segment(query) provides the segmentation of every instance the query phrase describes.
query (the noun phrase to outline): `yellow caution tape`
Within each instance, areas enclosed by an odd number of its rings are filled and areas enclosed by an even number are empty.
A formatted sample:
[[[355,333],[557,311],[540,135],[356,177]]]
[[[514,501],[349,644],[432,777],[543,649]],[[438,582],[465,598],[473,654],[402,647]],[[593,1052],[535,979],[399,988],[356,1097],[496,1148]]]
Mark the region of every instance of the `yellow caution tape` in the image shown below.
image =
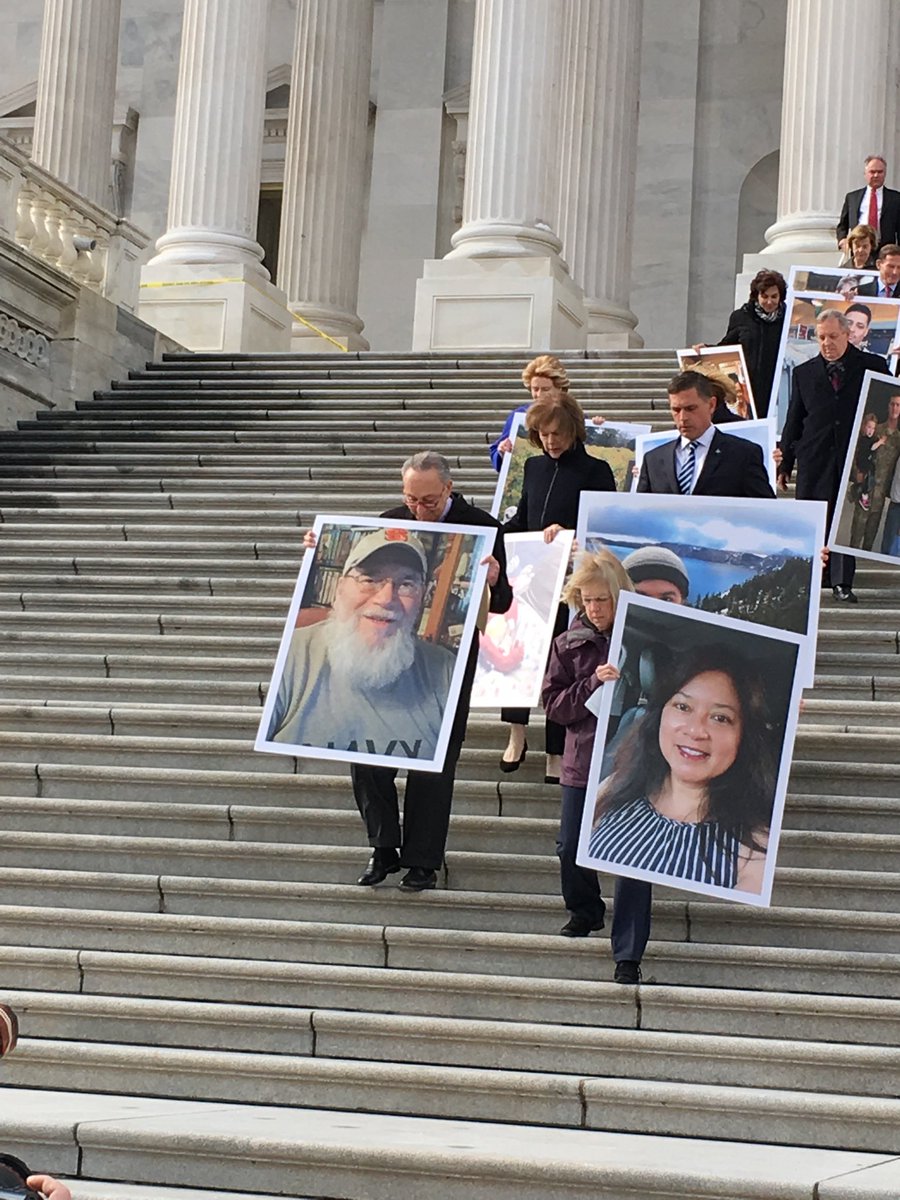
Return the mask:
[[[149,289],[186,286],[210,286],[235,283],[244,283],[253,288],[271,300],[270,296],[265,293],[250,280],[240,277],[224,278],[160,281],[149,281],[140,283],[140,289]],[[348,353],[348,348],[306,319],[288,307],[278,304],[280,308],[291,316],[293,320],[300,323],[334,345],[343,352]]]

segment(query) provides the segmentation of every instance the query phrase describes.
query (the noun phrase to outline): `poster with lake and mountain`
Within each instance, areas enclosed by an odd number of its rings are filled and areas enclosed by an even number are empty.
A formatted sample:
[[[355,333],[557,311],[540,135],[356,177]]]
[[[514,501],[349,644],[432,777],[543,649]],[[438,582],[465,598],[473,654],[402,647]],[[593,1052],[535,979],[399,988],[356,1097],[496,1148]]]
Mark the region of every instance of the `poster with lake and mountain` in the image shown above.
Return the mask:
[[[702,611],[801,634],[805,637],[801,668],[806,686],[812,683],[818,622],[821,572],[821,550],[824,545],[826,508],[822,502],[663,495],[640,493],[624,498],[614,493],[582,493],[576,537],[579,545],[589,551],[605,548],[615,553],[627,570],[634,554],[646,582],[648,551],[661,546],[678,560],[666,559],[685,583],[683,603]],[[648,590],[636,581],[637,591]]]

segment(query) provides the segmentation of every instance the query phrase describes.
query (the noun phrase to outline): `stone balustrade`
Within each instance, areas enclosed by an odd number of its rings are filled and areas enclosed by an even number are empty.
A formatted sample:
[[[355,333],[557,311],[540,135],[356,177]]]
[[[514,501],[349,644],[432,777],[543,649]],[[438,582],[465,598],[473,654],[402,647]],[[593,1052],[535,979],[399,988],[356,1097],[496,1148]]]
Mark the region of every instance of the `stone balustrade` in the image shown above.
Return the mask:
[[[139,292],[139,272],[150,238],[137,227],[87,200],[31,161],[9,142],[0,138],[0,233],[46,264],[52,266],[77,283],[132,311],[136,310]]]

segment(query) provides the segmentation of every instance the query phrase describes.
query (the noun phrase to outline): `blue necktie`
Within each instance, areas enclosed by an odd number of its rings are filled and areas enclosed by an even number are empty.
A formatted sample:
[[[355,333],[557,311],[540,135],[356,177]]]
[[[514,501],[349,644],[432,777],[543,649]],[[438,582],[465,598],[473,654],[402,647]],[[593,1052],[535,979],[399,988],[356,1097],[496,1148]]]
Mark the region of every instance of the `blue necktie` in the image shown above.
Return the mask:
[[[678,486],[681,494],[690,494],[694,475],[697,441],[691,441],[685,449],[684,459],[677,473]]]

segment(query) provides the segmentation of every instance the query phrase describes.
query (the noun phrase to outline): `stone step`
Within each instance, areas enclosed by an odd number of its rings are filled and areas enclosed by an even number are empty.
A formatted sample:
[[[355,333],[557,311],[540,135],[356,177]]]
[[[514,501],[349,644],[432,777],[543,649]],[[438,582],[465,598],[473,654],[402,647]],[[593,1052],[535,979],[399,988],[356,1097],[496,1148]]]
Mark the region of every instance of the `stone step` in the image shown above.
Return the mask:
[[[356,848],[362,839],[358,816],[353,808],[298,807],[285,811],[284,807],[150,801],[136,805],[131,801],[94,800],[12,796],[0,796],[0,826],[6,831],[154,838],[206,839],[311,846]],[[791,828],[789,814],[779,848],[780,867],[833,871],[838,876],[854,872],[890,873],[900,868],[900,836]],[[555,818],[522,818],[492,815],[478,816],[454,814],[448,846],[451,853],[514,855],[552,857],[557,825]],[[325,776],[317,787],[331,783],[334,800],[350,800],[346,779]],[[472,793],[484,785],[473,784]]]
[[[697,1162],[702,1163],[707,1194],[747,1200],[778,1194],[781,1200],[890,1200],[899,1186],[900,1170],[879,1153],[814,1149],[591,1130],[541,1129],[534,1126],[304,1109],[302,1122],[292,1112],[262,1105],[244,1106],[66,1092],[39,1093],[10,1088],[10,1112],[0,1119],[4,1142],[20,1149],[36,1146],[43,1125],[42,1149],[54,1170],[114,1180],[131,1180],[138,1172],[147,1183],[208,1190],[211,1161],[233,1188],[292,1197],[303,1191],[340,1200],[371,1200],[389,1185],[391,1200],[416,1200],[425,1193],[439,1200],[541,1200],[589,1195],[634,1200],[665,1194],[675,1200],[697,1196]]]
[[[281,1108],[317,1107],[456,1119],[503,1120],[514,1097],[518,1121],[560,1127],[642,1132],[651,1114],[657,1134],[700,1137],[715,1111],[718,1135],[734,1139],[897,1153],[900,1101],[885,1096],[884,1076],[874,1069],[880,1052],[863,1048],[842,1053],[830,1046],[830,1063],[817,1064],[813,1048],[795,1045],[794,1088],[778,1087],[782,1074],[759,1039],[757,1059],[749,1046],[739,1057],[734,1048],[741,1039],[709,1039],[709,1054],[678,1035],[655,1035],[667,1043],[666,1064],[673,1081],[641,1077],[642,1056],[634,1052],[635,1035],[612,1033],[605,1040],[627,1044],[601,1065],[602,1037],[583,1035],[584,1041],[571,1050],[567,1061],[584,1060],[580,1072],[475,1067],[384,1061],[371,1063],[326,1056],[313,1058],[231,1051],[22,1040],[20,1049],[5,1068],[11,1086],[36,1083],[49,1090],[91,1088],[168,1099],[203,1099],[233,1103],[258,1103],[263,1087],[277,1093]],[[730,1078],[730,1065],[752,1084],[681,1082],[682,1063],[692,1063],[696,1074]],[[514,1061],[516,1030],[511,1027],[501,1060]],[[868,1074],[870,1094],[858,1095],[849,1088]],[[326,1047],[339,1040],[323,1018],[322,1041]],[[805,1088],[806,1080],[831,1080],[821,1092]],[[421,1019],[406,1019],[406,1034],[413,1040]],[[883,1070],[890,1070],[891,1052],[881,1051]],[[681,1062],[672,1043],[686,1041]],[[725,1059],[723,1042],[730,1047],[734,1060]],[[763,1086],[767,1068],[773,1081]],[[838,1091],[841,1075],[848,1088]],[[496,1053],[495,1039],[486,1048]]]
[[[677,1083],[893,1098],[900,1048],[820,1040],[737,1036],[597,1026],[580,1030],[576,1040],[569,1024],[503,1021],[353,1012],[323,1008],[266,1007],[40,993],[12,992],[6,998],[19,1015],[19,1044],[8,1083],[40,1080],[46,1071],[58,1080],[73,1073],[79,1052],[99,1067],[92,1086],[102,1086],[104,1069],[121,1069],[115,1048],[122,1047],[127,1061],[133,1047],[165,1049],[174,1075],[198,1070],[212,1077],[219,1098],[232,1101],[248,1097],[232,1091],[231,1076],[259,1071],[261,1058],[270,1057],[273,1079],[299,1071],[314,1087],[323,1083],[316,1066],[330,1079],[353,1063],[464,1068],[494,1073],[499,1081],[507,1071],[556,1076],[627,1078],[655,1083]],[[312,1094],[301,1102],[319,1103]]]
[[[256,1012],[269,1007],[284,1015],[285,1008],[325,1008],[345,1011],[494,1021],[515,1012],[517,1020],[595,1028],[703,1033],[896,1046],[900,1000],[772,990],[767,992],[726,987],[669,986],[646,981],[640,989],[626,988],[608,981],[432,971],[399,968],[303,964],[177,956],[171,959],[172,977],[165,975],[165,956],[97,951],[10,947],[0,950],[0,961],[8,977],[18,980],[33,1003],[65,1004],[81,1013],[93,1011],[89,1006],[148,1005],[165,1002],[235,1005]],[[653,942],[654,951],[683,954],[686,947]]]

